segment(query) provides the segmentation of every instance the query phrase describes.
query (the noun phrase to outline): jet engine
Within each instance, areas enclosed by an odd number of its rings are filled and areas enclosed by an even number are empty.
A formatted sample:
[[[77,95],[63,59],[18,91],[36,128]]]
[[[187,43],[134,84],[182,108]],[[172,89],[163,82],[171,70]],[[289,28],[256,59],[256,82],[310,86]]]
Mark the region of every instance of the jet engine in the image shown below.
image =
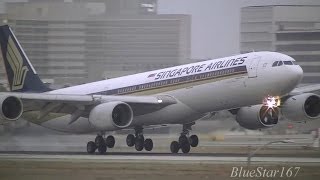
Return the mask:
[[[255,105],[253,106],[247,107],[243,107],[239,109],[236,116],[236,120],[239,124],[241,126],[247,129],[255,130],[265,128],[271,127],[278,123],[279,117],[279,110],[277,107],[271,108],[267,107],[269,106],[261,105]]]
[[[293,96],[284,101],[282,105],[281,109],[283,116],[284,116],[290,120],[298,122],[302,122],[315,119],[320,118],[320,98],[318,95],[311,93],[305,93],[299,95]]]
[[[14,96],[0,96],[0,103],[1,107],[0,114],[0,119],[4,121],[14,121],[18,120],[21,116],[23,112],[23,106],[22,101],[18,98]]]
[[[113,102],[109,102],[100,104],[94,107],[91,111],[89,115],[89,121],[92,125],[92,126],[98,130],[103,130],[101,131],[110,130],[115,130],[124,128],[128,127],[132,124],[133,118],[133,112],[131,107],[127,104],[123,102],[115,101]]]

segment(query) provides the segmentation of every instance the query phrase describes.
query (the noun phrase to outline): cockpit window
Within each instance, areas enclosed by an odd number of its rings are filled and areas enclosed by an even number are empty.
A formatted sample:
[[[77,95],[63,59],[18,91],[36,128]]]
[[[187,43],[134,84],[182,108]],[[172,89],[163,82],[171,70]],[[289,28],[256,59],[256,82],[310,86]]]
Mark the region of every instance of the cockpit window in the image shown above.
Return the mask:
[[[292,61],[284,61],[284,64],[287,65],[294,65]]]
[[[295,65],[293,61],[275,61],[272,65],[272,67],[286,65]]]
[[[277,65],[279,61],[275,61],[272,65],[272,67],[278,66]]]

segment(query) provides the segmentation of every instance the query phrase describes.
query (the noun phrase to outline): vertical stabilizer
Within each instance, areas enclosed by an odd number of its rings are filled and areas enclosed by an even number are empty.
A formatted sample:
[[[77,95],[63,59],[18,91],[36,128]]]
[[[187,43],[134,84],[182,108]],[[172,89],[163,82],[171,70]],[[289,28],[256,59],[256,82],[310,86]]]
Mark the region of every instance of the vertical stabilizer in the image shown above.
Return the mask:
[[[5,26],[0,26],[0,38],[1,54],[7,77],[10,88],[10,91],[19,92],[44,92],[50,90],[40,79],[25,53],[20,44],[13,33],[11,29],[8,25],[3,25]]]

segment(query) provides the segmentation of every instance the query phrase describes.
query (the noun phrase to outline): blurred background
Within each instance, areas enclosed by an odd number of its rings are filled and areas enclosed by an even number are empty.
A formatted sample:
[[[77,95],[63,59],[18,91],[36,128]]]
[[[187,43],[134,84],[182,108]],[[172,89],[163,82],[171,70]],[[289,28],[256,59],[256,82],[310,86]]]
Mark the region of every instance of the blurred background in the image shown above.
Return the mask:
[[[320,83],[320,0],[284,0],[280,1],[274,0],[263,1],[257,0],[102,0],[0,0],[0,24],[9,24],[12,28],[41,78],[52,88],[58,88],[131,74],[214,58],[255,51],[275,51],[287,54],[295,58],[304,71],[303,84]],[[284,119],[275,127],[259,131],[249,131],[242,128],[234,121],[234,117],[227,112],[220,112],[199,120],[194,128],[195,133],[209,134],[217,132],[244,134],[309,134],[316,131],[320,125],[320,121],[314,121],[307,124],[294,124]],[[26,136],[30,134],[61,134],[31,124],[23,120],[12,123],[0,125],[0,133],[2,137],[14,135]],[[146,132],[160,134],[176,134],[181,130],[180,126],[148,130]],[[0,75],[1,91],[5,91],[7,87],[3,66],[0,67]]]

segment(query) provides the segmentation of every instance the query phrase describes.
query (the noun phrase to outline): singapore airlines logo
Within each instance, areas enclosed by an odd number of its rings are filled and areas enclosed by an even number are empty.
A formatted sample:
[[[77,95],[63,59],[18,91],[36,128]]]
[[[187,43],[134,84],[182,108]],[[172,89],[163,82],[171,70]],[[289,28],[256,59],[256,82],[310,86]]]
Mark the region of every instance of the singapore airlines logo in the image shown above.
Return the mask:
[[[10,66],[13,72],[13,76],[11,88],[13,90],[18,90],[23,88],[24,83],[26,76],[26,75],[29,70],[27,67],[28,66],[23,66],[23,59],[19,51],[11,37],[9,37],[8,42],[7,48],[7,52],[6,56]]]

